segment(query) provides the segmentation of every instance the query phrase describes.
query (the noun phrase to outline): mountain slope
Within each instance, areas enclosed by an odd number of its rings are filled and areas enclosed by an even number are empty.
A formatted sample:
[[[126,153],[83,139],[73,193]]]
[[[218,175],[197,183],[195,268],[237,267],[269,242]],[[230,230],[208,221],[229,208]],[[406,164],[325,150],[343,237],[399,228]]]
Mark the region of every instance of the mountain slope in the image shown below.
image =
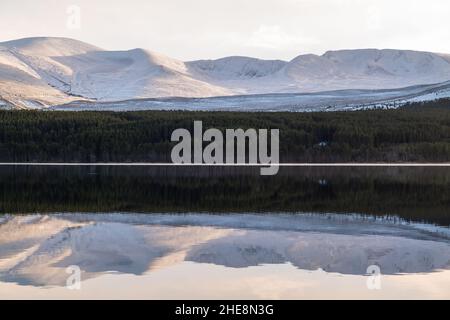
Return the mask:
[[[287,78],[288,83],[295,84],[297,88],[307,91],[323,91],[323,87],[327,90],[360,89],[389,89],[405,87],[416,85],[438,83],[450,80],[450,59],[433,53],[395,50],[382,50],[369,49],[365,50],[354,50],[330,51],[321,56],[311,55],[302,55],[292,60],[282,71]]]
[[[228,57],[216,60],[204,60],[185,62],[142,49],[123,51],[106,51],[99,48],[76,40],[64,38],[28,38],[0,43],[0,101],[24,108],[38,108],[71,102],[75,100],[96,101],[119,101],[131,99],[173,97],[203,97],[279,93],[301,93],[356,89],[391,89],[417,85],[440,83],[450,80],[450,55],[423,52],[374,49],[331,51],[321,55],[301,55],[289,62],[278,60],[264,60],[246,57]]]
[[[182,62],[162,55],[140,49],[136,49],[128,51],[99,51],[82,55],[58,57],[57,61],[74,71],[70,81],[71,85],[70,89],[71,93],[89,98],[106,101],[123,100],[133,98],[176,96],[202,96],[227,95],[228,91],[195,79],[189,76],[186,65]]]
[[[187,68],[183,62],[140,49],[136,49],[128,51],[106,51],[71,39],[49,38],[37,38],[12,41],[0,44],[0,97],[16,105],[26,107],[33,103],[47,105],[58,104],[72,101],[81,97],[88,99],[107,101],[123,100],[133,98],[176,96],[210,96],[231,94],[225,89],[216,87],[190,77],[187,73]]]
[[[5,100],[18,107],[27,108],[39,107],[73,101],[80,98],[71,97],[68,91],[64,87],[70,79],[72,74],[72,70],[54,60],[53,56],[65,56],[85,54],[88,52],[98,50],[98,48],[75,40],[62,38],[28,38],[0,43],[0,100]]]

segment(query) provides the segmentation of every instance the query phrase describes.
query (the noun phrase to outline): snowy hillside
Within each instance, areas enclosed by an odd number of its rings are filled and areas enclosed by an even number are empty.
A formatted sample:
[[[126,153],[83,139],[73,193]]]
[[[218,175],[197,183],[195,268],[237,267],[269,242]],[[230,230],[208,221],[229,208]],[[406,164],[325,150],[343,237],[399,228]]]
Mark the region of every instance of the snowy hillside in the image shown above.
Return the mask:
[[[135,99],[123,101],[102,102],[78,101],[52,107],[51,110],[75,111],[91,110],[120,111],[165,110],[184,110],[191,111],[195,110],[210,111],[267,111],[309,112],[326,111],[346,111],[376,109],[393,109],[413,102],[432,101],[440,99],[450,99],[450,81],[442,84],[415,86],[398,89],[374,90],[344,90],[309,93],[295,93],[252,95],[240,95],[204,98],[175,98],[153,99]]]
[[[349,50],[328,52],[321,56],[310,55],[297,57],[288,64],[284,71],[290,82],[307,91],[322,91],[323,86],[327,90],[356,89],[386,89],[399,88],[422,84],[429,84],[443,82],[450,80],[449,75],[450,60],[436,54],[423,52],[392,50]]]
[[[384,90],[442,83],[450,80],[450,55],[422,52],[391,50],[354,50],[330,51],[321,56],[315,55],[300,55],[291,61],[267,60],[236,56],[219,59],[184,62],[153,52],[141,49],[125,51],[107,51],[79,41],[65,38],[29,38],[0,43],[0,100],[3,106],[8,104],[23,108],[40,108],[68,103],[79,100],[84,101],[112,102],[134,99],[177,97],[198,98],[244,95],[284,93],[305,94],[336,90]]]

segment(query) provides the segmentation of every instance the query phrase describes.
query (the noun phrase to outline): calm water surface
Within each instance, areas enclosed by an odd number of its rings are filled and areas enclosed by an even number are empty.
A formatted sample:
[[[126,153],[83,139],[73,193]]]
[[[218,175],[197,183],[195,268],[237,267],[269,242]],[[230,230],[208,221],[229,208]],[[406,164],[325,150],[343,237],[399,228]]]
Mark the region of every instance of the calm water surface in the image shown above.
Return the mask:
[[[173,299],[241,298],[252,299],[334,299],[338,298],[381,299],[450,298],[450,171],[443,168],[283,168],[276,177],[260,177],[257,169],[221,168],[70,168],[0,167],[0,299],[94,298]],[[69,290],[66,286],[70,274],[66,272],[69,266],[79,266],[82,280],[80,290]],[[368,274],[375,266],[381,275]]]

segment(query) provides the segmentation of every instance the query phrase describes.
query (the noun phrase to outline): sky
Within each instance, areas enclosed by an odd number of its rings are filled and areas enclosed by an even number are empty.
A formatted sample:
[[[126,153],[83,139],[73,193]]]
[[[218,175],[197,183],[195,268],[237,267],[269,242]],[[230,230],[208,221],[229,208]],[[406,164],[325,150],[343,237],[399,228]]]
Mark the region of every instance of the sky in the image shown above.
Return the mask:
[[[183,60],[207,59],[235,55],[251,56],[260,58],[289,60],[301,54],[310,53],[321,54],[329,50],[367,48],[379,48],[406,49],[450,53],[450,1],[446,0],[126,0],[0,0],[0,41],[37,36],[56,36],[72,38],[87,42],[108,50],[125,50],[135,48],[145,48]]]

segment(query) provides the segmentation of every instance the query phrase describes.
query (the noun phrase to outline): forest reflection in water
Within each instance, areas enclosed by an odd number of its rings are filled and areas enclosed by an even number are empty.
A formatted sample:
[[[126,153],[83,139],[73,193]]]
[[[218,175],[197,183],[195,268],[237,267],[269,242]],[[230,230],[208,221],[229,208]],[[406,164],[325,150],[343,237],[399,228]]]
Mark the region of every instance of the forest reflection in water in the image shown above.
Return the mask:
[[[259,168],[177,167],[44,167],[29,166],[23,167],[0,166],[0,213],[103,212],[142,212],[147,213],[200,212],[215,213],[238,212],[252,212],[256,213],[275,212],[353,213],[383,216],[397,216],[407,220],[427,222],[444,226],[450,225],[450,170],[446,168],[414,167],[338,168],[322,167],[300,168],[282,167],[277,176],[259,176]]]

